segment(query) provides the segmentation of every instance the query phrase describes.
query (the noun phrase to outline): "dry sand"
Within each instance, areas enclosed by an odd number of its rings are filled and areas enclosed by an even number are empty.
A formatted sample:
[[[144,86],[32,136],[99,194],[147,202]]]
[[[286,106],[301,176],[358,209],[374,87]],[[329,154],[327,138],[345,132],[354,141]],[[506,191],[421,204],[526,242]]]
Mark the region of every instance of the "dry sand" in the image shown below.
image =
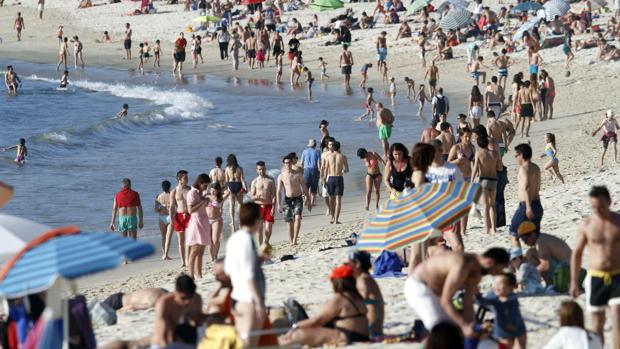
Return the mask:
[[[602,120],[605,110],[619,107],[620,63],[594,62],[595,49],[577,52],[569,77],[564,77],[561,48],[557,47],[540,52],[546,62],[542,65],[555,79],[557,91],[554,120],[533,123],[530,140],[515,138],[514,145],[524,141],[530,141],[536,155],[544,150],[543,135],[548,131],[556,134],[561,170],[566,180],[565,186],[544,178],[541,198],[545,211],[543,231],[556,235],[574,244],[577,223],[589,213],[587,193],[593,184],[608,185],[614,199],[620,197],[617,166],[609,153],[604,171],[599,171],[600,143],[589,135]],[[79,35],[84,44],[84,54],[87,65],[111,66],[123,69],[136,69],[137,61],[125,62],[119,38],[124,22],[130,22],[134,30],[134,41],[161,39],[164,43],[163,70],[169,72],[171,41],[197,14],[181,12],[182,5],[168,6],[156,4],[159,14],[134,17],[123,16],[138,6],[133,1],[81,10],[75,9],[77,2],[72,0],[48,1],[44,21],[35,20],[35,0],[24,0],[22,6],[6,6],[0,9],[0,21],[5,24],[0,30],[0,57],[37,62],[54,63],[57,58],[56,26],[64,24],[66,36]],[[276,234],[282,242],[274,244],[275,258],[288,253],[297,255],[297,260],[265,266],[268,286],[267,304],[278,305],[289,297],[295,297],[313,314],[331,294],[327,272],[346,257],[348,249],[342,248],[343,240],[353,232],[360,232],[366,219],[361,198],[348,198],[343,226],[329,226],[321,216],[323,207],[319,206],[311,218],[305,219],[300,246],[293,248],[283,241],[283,224],[278,221]],[[181,270],[173,264],[150,260],[124,269],[82,281],[82,291],[90,298],[102,299],[109,294],[152,286],[172,288],[173,279]],[[374,30],[352,32],[355,40],[351,48],[357,62],[356,72],[362,62],[374,62],[373,38],[382,30],[388,30],[390,75],[397,76],[400,94],[406,89],[401,82],[404,75],[421,82],[423,74],[415,45],[408,39],[393,42],[397,26],[378,25]],[[521,298],[521,309],[526,320],[530,348],[541,348],[557,329],[556,310],[565,296]],[[452,99],[452,116],[465,111],[466,105],[462,102],[471,88],[471,80],[465,70],[464,45],[455,48],[455,60],[437,63],[441,73],[440,84]],[[406,332],[416,315],[407,307],[402,291],[404,279],[388,278],[378,280],[386,301],[386,333]],[[121,314],[117,325],[96,328],[98,342],[103,344],[114,339],[129,339],[141,337],[152,332],[152,311]],[[266,69],[250,71],[245,67],[233,73],[228,62],[219,62],[216,43],[204,44],[206,64],[195,70],[216,75],[273,79],[275,70],[270,63]],[[466,251],[481,252],[491,245],[509,247],[508,236],[504,227],[494,236],[484,235],[482,222],[474,220],[465,239]],[[301,42],[305,60],[311,67],[319,56],[326,57],[332,77],[330,84],[338,84],[340,77],[337,67],[337,47],[319,46],[325,37]],[[508,167],[510,183],[506,189],[508,220],[516,208],[516,170],[511,150],[504,158]],[[17,43],[10,25],[17,11],[22,11],[26,19],[24,42]],[[214,286],[212,276],[199,281],[199,290],[204,298]],[[103,30],[109,30],[116,42],[109,44],[95,44]],[[512,73],[527,68],[523,53],[514,54],[518,64],[510,69]],[[311,11],[299,11],[283,17],[298,17],[304,24],[311,15]],[[374,68],[370,73],[369,85],[379,86],[379,77]],[[355,12],[372,9],[373,4],[354,4]],[[490,50],[483,49],[482,54],[488,62],[492,58]],[[409,143],[415,143],[420,135],[412,133]],[[398,107],[413,112],[418,105]],[[325,24],[329,14],[321,14],[321,24]],[[359,82],[354,72],[353,86]],[[488,288],[490,280],[484,279],[483,284]],[[535,159],[540,166],[546,161]],[[396,343],[392,348],[406,347]],[[284,81],[289,76],[285,70]]]

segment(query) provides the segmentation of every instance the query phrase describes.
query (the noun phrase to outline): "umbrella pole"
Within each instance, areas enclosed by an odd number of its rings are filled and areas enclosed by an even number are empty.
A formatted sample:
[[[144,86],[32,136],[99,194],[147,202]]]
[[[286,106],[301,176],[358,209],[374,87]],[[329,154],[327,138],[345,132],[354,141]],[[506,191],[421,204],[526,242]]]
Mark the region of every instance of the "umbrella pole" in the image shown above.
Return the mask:
[[[69,349],[70,320],[69,307],[71,297],[75,296],[77,293],[77,288],[76,284],[74,280],[69,280],[61,279],[66,282],[70,292],[69,298],[61,300],[62,304],[63,331],[63,344],[62,349]]]

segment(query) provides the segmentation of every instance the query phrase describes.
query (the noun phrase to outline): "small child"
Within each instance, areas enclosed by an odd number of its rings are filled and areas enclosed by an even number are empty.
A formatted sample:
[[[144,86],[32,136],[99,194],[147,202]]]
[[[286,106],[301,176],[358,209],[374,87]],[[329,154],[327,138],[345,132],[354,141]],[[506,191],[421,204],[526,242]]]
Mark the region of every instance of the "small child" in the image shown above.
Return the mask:
[[[145,41],[144,44],[144,61],[147,62],[149,61],[147,60],[151,57],[150,53],[151,49],[147,41]]]
[[[158,66],[156,67],[160,67],[160,61],[161,47],[160,40],[156,40],[155,45],[153,49],[154,60],[153,61],[153,67]]]
[[[566,348],[576,348],[599,349],[603,349],[601,339],[598,335],[587,330],[584,325],[584,316],[582,308],[575,301],[563,301],[559,310],[559,315],[560,329],[551,339],[543,349]]]
[[[329,77],[326,72],[327,63],[324,61],[322,57],[320,57],[318,58],[319,62],[319,67],[321,74],[321,81],[323,81],[325,79],[329,79]]]
[[[415,84],[414,80],[407,77],[405,77],[404,80],[406,82],[408,91],[407,96],[409,100],[412,100],[413,96],[414,98],[415,88]]]
[[[282,62],[277,59],[276,60],[276,84],[281,84],[282,82],[282,70],[283,72]]]
[[[306,67],[303,67],[302,70],[306,75],[306,79],[305,82],[307,83],[308,95],[309,100],[312,100],[312,87],[313,83],[315,80],[312,75],[311,71]]]
[[[362,79],[359,85],[361,88],[365,88],[365,84],[367,80],[367,75],[368,69],[372,67],[372,63],[366,63],[362,65],[361,72]]]
[[[20,165],[24,164],[26,161],[25,157],[29,154],[28,153],[26,146],[26,142],[24,138],[20,138],[18,144],[14,146],[9,147],[2,149],[2,151],[6,151],[14,149],[16,149],[16,156],[14,160],[14,162]]]
[[[430,102],[430,100],[426,94],[425,90],[425,86],[426,85],[423,84],[419,85],[418,94],[417,92],[416,99],[417,99],[419,103],[418,116],[421,117],[422,115],[425,102],[426,101]]]
[[[144,70],[144,58],[145,54],[144,43],[140,43],[139,46],[139,51],[138,55],[139,59],[139,63],[138,70],[140,70],[140,72],[143,72]]]
[[[381,64],[381,68],[383,81],[384,86],[388,84],[388,69],[387,64],[384,60]]]
[[[373,96],[374,90],[372,87],[368,87],[367,95],[365,103],[365,113],[358,118],[358,122],[364,119],[365,117],[370,116],[370,120],[374,120],[374,111],[373,106],[375,102]]]
[[[540,272],[532,265],[527,262],[523,255],[522,249],[513,247],[510,251],[510,262],[511,266],[515,271],[518,287],[524,294],[533,294],[544,293],[545,289],[542,285],[542,280]]]
[[[391,101],[391,105],[393,106],[395,105],[396,97],[396,88],[395,79],[396,78],[392,77],[390,79],[389,89],[389,93]]]
[[[564,180],[559,170],[559,161],[557,157],[557,151],[555,139],[555,135],[552,133],[545,133],[545,141],[546,145],[543,155],[542,153],[540,158],[549,157],[549,161],[544,165],[544,169],[549,172],[552,178],[560,180],[562,184],[564,184]]]
[[[129,108],[128,104],[123,104],[122,109],[119,113],[117,113],[116,117],[118,118],[122,118],[127,116],[128,114],[128,108]]]
[[[60,80],[60,86],[58,87],[65,89],[63,88],[67,88],[68,82],[69,71],[65,70]]]
[[[494,316],[493,333],[494,337],[509,348],[513,348],[516,341],[518,349],[524,349],[526,344],[526,328],[520,311],[518,299],[513,292],[517,284],[514,274],[508,273],[504,273],[495,277],[493,284],[493,289],[494,295],[487,297],[477,296],[477,302],[482,306],[490,306],[494,308]]]

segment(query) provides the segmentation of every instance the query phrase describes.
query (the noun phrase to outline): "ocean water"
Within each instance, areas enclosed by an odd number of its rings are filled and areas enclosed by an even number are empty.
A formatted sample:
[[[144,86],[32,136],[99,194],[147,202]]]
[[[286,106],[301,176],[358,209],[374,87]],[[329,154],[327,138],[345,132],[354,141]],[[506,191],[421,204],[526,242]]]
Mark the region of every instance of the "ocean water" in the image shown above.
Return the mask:
[[[64,92],[57,89],[60,76],[51,65],[0,61],[0,66],[13,65],[24,83],[18,96],[0,95],[0,147],[14,145],[20,137],[26,138],[29,154],[28,161],[23,167],[13,164],[14,151],[0,153],[0,179],[16,187],[15,196],[2,211],[53,226],[77,225],[86,231],[105,231],[109,223],[113,197],[124,177],[132,179],[134,189],[140,193],[145,213],[145,234],[153,234],[158,231],[153,205],[162,180],[167,179],[173,183],[175,174],[180,169],[189,170],[190,182],[200,173],[210,171],[216,156],[224,158],[230,153],[235,153],[245,171],[248,182],[255,177],[254,163],[259,160],[264,160],[275,175],[283,156],[292,151],[301,154],[309,138],[320,139],[318,124],[321,119],[329,119],[331,135],[341,142],[352,171],[345,179],[345,196],[363,192],[365,171],[355,152],[359,146],[381,151],[374,123],[353,121],[362,113],[364,96],[358,88],[346,95],[341,86],[315,83],[313,101],[307,101],[305,89],[292,90],[288,84],[280,86],[264,80],[221,79],[208,75],[185,75],[183,79],[175,78],[169,73],[139,75],[125,70],[96,68],[70,72],[70,88]],[[415,143],[427,122],[416,117],[417,105],[406,101],[405,91],[400,90],[392,141]],[[129,116],[123,120],[114,118],[124,102],[130,105]],[[388,98],[382,94],[376,94],[387,105]]]

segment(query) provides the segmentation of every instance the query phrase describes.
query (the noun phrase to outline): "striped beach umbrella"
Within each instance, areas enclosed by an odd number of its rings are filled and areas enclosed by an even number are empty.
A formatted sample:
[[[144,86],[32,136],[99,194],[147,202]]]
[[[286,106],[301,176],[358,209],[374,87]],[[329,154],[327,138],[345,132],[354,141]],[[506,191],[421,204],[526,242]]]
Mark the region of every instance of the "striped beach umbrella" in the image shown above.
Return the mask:
[[[468,10],[462,9],[451,9],[441,21],[439,25],[444,31],[455,30],[466,26],[470,23],[471,19],[471,14]]]
[[[342,1],[338,0],[315,0],[310,4],[310,8],[313,10],[318,11],[327,11],[337,9],[344,7],[344,3]]]
[[[536,27],[539,21],[536,17],[534,20],[531,20],[523,24],[515,33],[512,38],[512,41],[516,41],[521,39],[522,38],[524,33],[533,30],[534,27]]]
[[[0,214],[0,266],[7,261],[14,255],[21,250],[32,240],[44,233],[50,230],[50,227],[22,218],[15,216],[3,214]]]
[[[534,12],[544,8],[543,6],[536,2],[525,2],[519,4],[513,8],[511,12],[513,13],[517,13],[534,11]]]
[[[456,182],[429,184],[405,193],[396,199],[389,201],[377,216],[371,219],[361,236],[357,244],[359,249],[375,253],[385,250],[397,250],[440,234],[444,230],[469,212],[472,202],[477,199],[480,194],[480,187],[478,183]]]
[[[567,13],[570,9],[570,5],[567,1],[561,0],[550,0],[543,5],[545,12],[545,17],[547,21],[551,21],[557,16],[562,16]]]
[[[18,297],[43,291],[50,287],[58,277],[69,280],[115,268],[123,262],[125,258],[136,260],[151,255],[154,251],[153,245],[108,233],[81,233],[77,227],[69,227],[51,231],[40,236],[33,240],[0,269],[0,294],[8,298]]]
[[[430,4],[431,0],[414,0],[407,8],[407,10],[406,15],[411,16],[409,15],[413,15],[422,9]]]

